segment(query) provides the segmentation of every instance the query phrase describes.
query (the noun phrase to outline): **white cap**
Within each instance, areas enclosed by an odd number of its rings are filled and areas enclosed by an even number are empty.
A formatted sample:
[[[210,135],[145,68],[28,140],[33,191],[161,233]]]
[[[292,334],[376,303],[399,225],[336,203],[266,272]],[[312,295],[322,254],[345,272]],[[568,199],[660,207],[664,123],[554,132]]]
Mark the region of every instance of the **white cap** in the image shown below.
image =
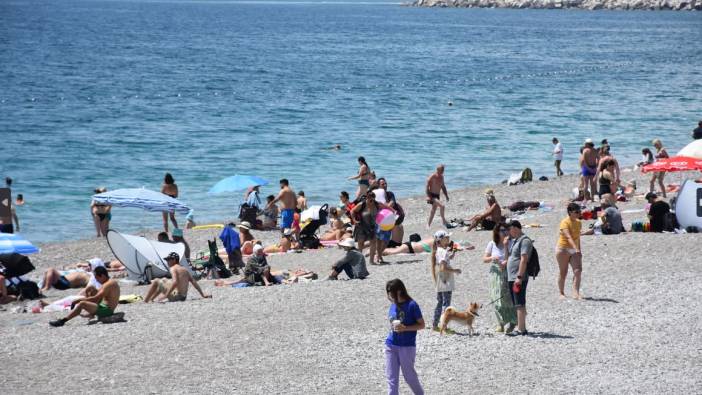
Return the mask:
[[[587,138],[585,141],[585,144],[593,144],[593,140],[591,138]]]
[[[91,259],[87,262],[90,264],[91,270],[95,270],[98,267],[104,267],[105,265],[103,260],[97,257]]]
[[[262,245],[260,244],[255,244],[253,248],[253,253],[256,254],[258,252],[263,250],[264,249]]]
[[[351,248],[355,247],[355,245],[353,239],[349,238],[343,240],[338,243],[338,246],[342,247],[346,247]]]
[[[434,233],[434,238],[436,239],[440,239],[444,238],[452,236],[451,235],[451,233],[449,233],[443,230],[439,230]]]

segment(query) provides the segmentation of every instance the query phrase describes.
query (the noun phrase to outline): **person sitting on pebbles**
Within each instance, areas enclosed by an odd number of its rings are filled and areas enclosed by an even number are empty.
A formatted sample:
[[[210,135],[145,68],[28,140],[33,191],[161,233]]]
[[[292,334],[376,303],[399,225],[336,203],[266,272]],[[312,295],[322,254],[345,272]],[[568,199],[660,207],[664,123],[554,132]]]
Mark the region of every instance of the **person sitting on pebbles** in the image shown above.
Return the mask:
[[[281,238],[278,244],[271,245],[266,247],[263,252],[267,254],[274,253],[284,253],[292,249],[299,249],[300,247],[299,243],[293,240],[294,232],[292,229],[285,229],[282,234]],[[259,243],[255,245],[260,245]]]
[[[485,190],[485,195],[487,202],[487,209],[481,213],[474,216],[469,220],[471,224],[466,231],[471,231],[480,225],[483,230],[492,230],[497,223],[503,222],[503,220],[501,208],[494,195],[494,191],[491,189]]]
[[[120,292],[120,288],[118,284],[114,279],[110,279],[107,269],[103,265],[94,270],[95,279],[101,284],[100,290],[93,296],[88,297],[78,302],[68,315],[64,318],[49,322],[50,326],[57,327],[63,326],[65,323],[79,315],[84,311],[88,313],[88,318],[95,316],[102,318],[112,316],[119,302]]]
[[[157,279],[153,280],[149,289],[144,299],[145,304],[154,301],[158,296],[158,302],[166,299],[171,302],[186,300],[189,286],[192,282],[193,287],[198,291],[203,298],[211,298],[212,296],[204,293],[197,282],[186,268],[179,264],[180,258],[179,254],[175,252],[171,252],[165,259],[168,264],[170,269],[171,279]]]
[[[365,259],[362,253],[355,248],[355,242],[351,239],[344,239],[338,243],[339,248],[345,250],[345,256],[334,264],[332,267],[332,271],[328,278],[330,280],[337,280],[340,273],[345,272],[349,279],[365,279],[369,274],[366,267]]]

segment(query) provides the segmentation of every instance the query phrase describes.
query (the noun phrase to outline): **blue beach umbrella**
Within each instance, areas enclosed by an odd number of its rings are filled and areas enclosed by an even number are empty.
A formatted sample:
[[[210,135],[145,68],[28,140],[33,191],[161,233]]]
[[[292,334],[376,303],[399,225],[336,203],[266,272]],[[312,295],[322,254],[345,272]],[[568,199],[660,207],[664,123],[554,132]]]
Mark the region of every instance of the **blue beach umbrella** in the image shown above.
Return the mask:
[[[153,212],[178,212],[186,214],[192,209],[189,206],[179,200],[158,192],[142,188],[136,188],[132,189],[120,189],[93,195],[93,199],[97,203],[121,207],[130,207],[139,208]]]
[[[266,186],[269,182],[261,177],[244,175],[234,175],[221,180],[208,190],[208,194],[214,194],[240,191],[255,186]]]
[[[8,254],[17,253],[26,255],[39,252],[40,250],[29,242],[29,241],[17,234],[0,233],[0,254]]]

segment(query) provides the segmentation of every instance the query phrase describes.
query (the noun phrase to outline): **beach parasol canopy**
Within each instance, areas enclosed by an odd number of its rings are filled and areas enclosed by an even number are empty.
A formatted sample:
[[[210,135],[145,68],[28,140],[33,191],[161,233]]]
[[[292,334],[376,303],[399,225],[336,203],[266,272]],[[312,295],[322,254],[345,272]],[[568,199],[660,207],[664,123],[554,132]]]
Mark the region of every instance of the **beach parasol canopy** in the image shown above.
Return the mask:
[[[644,173],[649,172],[665,172],[688,171],[694,171],[698,170],[702,171],[702,159],[680,156],[675,156],[667,158],[660,159],[653,163],[645,166],[641,169]]]
[[[93,199],[97,203],[110,205],[118,207],[130,207],[139,208],[153,212],[179,212],[186,214],[192,209],[179,200],[158,192],[142,188],[135,188],[133,189],[120,189],[93,195]]]
[[[18,234],[0,233],[0,254],[10,254],[14,253],[25,254],[30,254],[39,252],[40,250]]]
[[[269,182],[261,177],[244,175],[234,175],[221,180],[208,190],[208,194],[215,194],[229,192],[234,192],[244,190],[250,187],[267,185]]]
[[[685,146],[682,150],[678,152],[676,156],[690,157],[691,158],[702,159],[702,139],[698,139]]]

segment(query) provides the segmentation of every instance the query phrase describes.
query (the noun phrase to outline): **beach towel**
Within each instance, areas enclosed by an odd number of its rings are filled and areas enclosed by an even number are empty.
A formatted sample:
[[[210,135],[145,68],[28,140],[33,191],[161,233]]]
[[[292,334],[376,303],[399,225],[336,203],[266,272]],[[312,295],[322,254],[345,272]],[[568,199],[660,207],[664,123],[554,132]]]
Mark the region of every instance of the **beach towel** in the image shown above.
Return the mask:
[[[227,253],[231,253],[235,249],[239,249],[241,246],[240,238],[238,233],[233,226],[227,226],[223,228],[223,229],[219,236],[219,237],[223,244]]]
[[[131,295],[121,295],[119,299],[119,303],[122,304],[128,304],[137,302],[143,300],[143,297],[139,295],[133,294],[129,294]]]

